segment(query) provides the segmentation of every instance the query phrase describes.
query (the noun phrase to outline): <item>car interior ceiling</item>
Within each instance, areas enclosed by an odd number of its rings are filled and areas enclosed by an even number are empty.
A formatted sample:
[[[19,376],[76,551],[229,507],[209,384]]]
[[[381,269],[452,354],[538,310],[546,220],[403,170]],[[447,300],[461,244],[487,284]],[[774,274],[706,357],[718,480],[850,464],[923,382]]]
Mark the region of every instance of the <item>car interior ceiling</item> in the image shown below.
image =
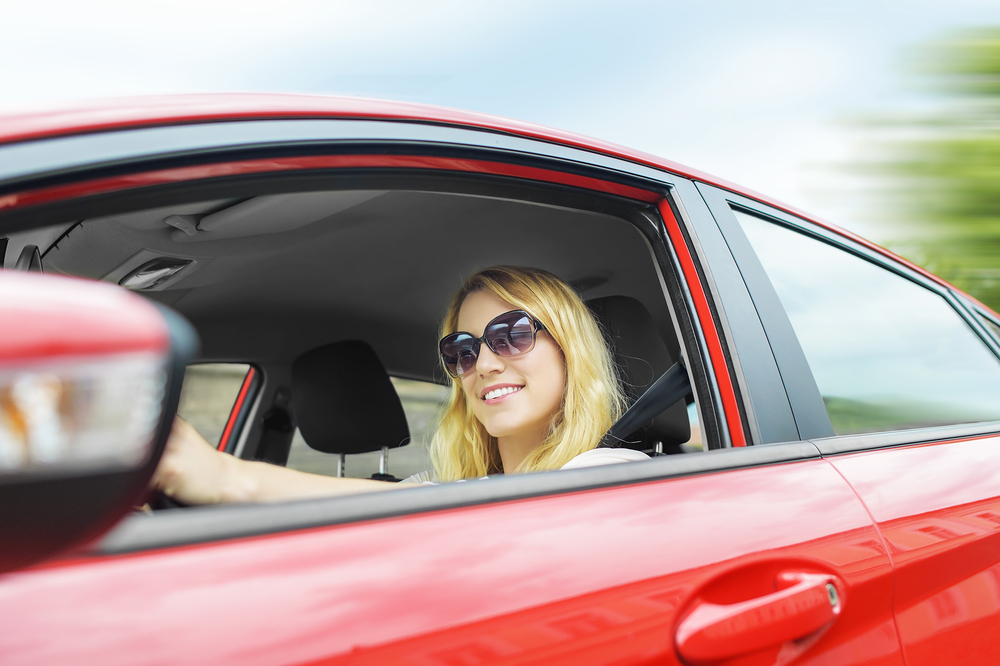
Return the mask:
[[[408,189],[396,186],[297,191],[194,199],[194,194],[165,205],[87,217],[24,236],[49,240],[42,248],[45,271],[117,282],[148,262],[163,258],[190,261],[180,271],[141,293],[180,312],[198,328],[204,360],[250,362],[263,369],[267,380],[261,400],[261,413],[290,387],[292,362],[308,351],[336,341],[363,340],[372,347],[389,375],[445,383],[436,355],[437,329],[451,296],[466,276],[490,265],[503,264],[543,267],[577,288],[617,344],[615,351],[632,398],[679,358],[679,345],[648,240],[620,211],[601,212],[589,201],[576,208],[573,197],[523,193],[500,185],[472,192],[446,185]],[[683,402],[671,409],[656,437],[678,444],[688,439],[687,417]]]

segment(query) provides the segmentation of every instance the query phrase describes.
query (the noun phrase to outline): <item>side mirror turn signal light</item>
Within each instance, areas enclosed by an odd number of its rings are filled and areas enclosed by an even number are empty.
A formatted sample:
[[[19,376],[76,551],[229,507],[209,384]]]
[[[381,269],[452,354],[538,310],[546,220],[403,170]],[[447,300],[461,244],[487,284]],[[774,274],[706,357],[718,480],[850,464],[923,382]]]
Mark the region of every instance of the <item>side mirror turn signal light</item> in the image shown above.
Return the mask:
[[[91,359],[67,359],[0,370],[0,474],[19,471],[38,470],[66,465],[135,466],[149,455],[162,408],[166,369],[163,355],[139,352],[95,361]]]

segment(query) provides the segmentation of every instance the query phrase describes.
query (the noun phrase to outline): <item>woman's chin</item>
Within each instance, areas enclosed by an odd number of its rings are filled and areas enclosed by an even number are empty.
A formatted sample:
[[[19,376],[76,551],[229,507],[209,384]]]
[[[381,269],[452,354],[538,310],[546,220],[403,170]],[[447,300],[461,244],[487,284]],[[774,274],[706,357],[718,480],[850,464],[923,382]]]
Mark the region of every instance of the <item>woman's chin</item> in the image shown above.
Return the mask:
[[[525,437],[539,437],[540,433],[544,432],[544,427],[532,422],[525,422],[521,420],[500,418],[493,418],[483,423],[484,427],[491,436],[498,439],[515,439]]]

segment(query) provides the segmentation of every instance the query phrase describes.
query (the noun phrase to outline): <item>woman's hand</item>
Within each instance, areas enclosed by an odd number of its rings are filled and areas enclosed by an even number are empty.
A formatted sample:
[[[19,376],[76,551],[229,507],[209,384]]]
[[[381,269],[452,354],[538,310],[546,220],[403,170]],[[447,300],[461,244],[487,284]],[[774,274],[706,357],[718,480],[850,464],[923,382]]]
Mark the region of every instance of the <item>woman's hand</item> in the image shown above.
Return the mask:
[[[389,483],[365,479],[339,478],[306,473],[262,462],[242,460],[216,450],[189,424],[176,416],[166,448],[149,486],[182,503],[192,505],[238,502],[273,502],[395,489],[415,485],[403,483]]]
[[[176,416],[168,442],[151,482],[151,489],[158,490],[170,497],[185,504],[212,504],[235,500],[233,482],[238,482],[241,476],[235,468],[240,463],[230,455],[217,451],[189,424]]]

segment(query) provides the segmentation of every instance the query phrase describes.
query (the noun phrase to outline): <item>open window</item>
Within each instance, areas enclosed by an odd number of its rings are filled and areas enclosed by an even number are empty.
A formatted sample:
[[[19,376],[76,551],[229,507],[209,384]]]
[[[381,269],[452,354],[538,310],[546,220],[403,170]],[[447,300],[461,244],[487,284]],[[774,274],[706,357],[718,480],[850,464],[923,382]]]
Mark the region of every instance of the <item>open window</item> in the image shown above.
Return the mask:
[[[385,447],[346,452],[355,458],[336,460],[344,453],[307,441],[300,432],[302,394],[293,381],[294,362],[305,354],[337,341],[360,341],[369,346],[405,403],[409,385],[440,392],[447,381],[436,356],[437,331],[448,301],[465,276],[493,264],[535,266],[553,272],[575,288],[599,320],[613,351],[628,399],[634,401],[672,366],[691,379],[692,387],[616,442],[658,456],[725,447],[718,397],[698,339],[698,322],[664,230],[657,204],[625,197],[552,184],[491,176],[436,172],[425,174],[374,171],[332,176],[235,178],[225,184],[197,182],[147,196],[111,197],[78,210],[63,206],[63,222],[13,235],[14,244],[40,243],[45,271],[112,281],[180,311],[197,327],[203,342],[202,356],[223,367],[249,368],[218,400],[234,407],[224,420],[218,415],[204,435],[235,455],[318,472],[368,476],[385,471]],[[426,447],[433,403],[416,428],[407,408],[408,434],[389,443],[389,472],[400,479],[429,464]],[[191,381],[204,382],[203,369],[194,368]],[[60,213],[48,211],[49,222]]]

